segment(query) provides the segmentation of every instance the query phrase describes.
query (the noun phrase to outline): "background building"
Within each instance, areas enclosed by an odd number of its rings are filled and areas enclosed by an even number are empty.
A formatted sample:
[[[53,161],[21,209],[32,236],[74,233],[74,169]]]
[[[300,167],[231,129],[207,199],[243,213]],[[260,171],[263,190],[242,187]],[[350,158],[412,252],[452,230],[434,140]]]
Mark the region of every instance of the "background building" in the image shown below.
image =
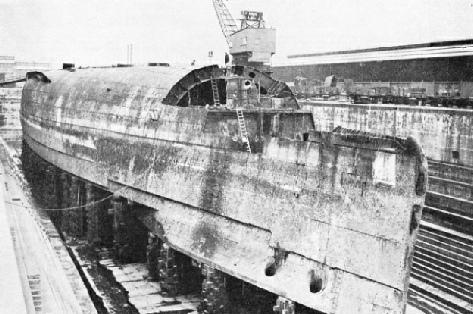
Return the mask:
[[[20,61],[16,61],[14,56],[0,56],[0,82],[2,81],[14,79],[20,77],[24,77],[27,72],[34,71],[44,71],[50,69],[50,63],[41,63]]]

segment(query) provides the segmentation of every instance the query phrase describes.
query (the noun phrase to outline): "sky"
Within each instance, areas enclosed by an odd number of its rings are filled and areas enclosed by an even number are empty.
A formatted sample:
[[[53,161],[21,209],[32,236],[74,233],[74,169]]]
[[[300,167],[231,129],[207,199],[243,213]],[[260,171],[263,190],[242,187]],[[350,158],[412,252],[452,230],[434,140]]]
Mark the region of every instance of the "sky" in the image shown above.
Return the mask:
[[[211,0],[0,0],[0,55],[14,55],[16,60],[54,63],[71,62],[80,65],[108,65],[127,62],[127,45],[133,44],[133,63],[162,62],[190,64],[195,59],[197,64],[222,63],[228,47],[221,31]],[[305,53],[387,46],[455,39],[473,38],[473,0],[317,0],[223,0],[235,19],[239,18],[242,10],[263,11],[267,26],[276,27],[277,51],[273,58],[273,64],[285,62],[287,55]],[[208,57],[208,51],[215,52],[211,61]]]

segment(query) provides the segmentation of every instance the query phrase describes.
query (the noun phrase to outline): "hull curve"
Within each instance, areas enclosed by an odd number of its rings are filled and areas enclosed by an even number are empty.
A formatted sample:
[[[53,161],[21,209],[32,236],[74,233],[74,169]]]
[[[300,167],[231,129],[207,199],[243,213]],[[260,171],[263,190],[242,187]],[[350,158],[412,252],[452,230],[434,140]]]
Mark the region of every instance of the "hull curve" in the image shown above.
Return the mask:
[[[427,180],[425,155],[415,140],[370,135],[339,128],[329,133],[314,132],[313,118],[309,112],[301,111],[287,87],[251,69],[239,68],[223,75],[215,66],[202,69],[93,69],[30,75],[23,91],[21,118],[26,144],[45,160],[74,175],[153,209],[151,213],[142,213],[142,221],[169,245],[199,261],[286,298],[326,313],[404,313],[413,249],[424,199]],[[216,80],[224,107],[209,106],[205,103],[214,100],[212,80]],[[248,134],[246,142],[239,126],[238,110],[243,110]],[[239,94],[247,81],[258,89],[257,102],[251,96],[251,90]],[[243,145],[249,145],[252,153],[247,152]]]

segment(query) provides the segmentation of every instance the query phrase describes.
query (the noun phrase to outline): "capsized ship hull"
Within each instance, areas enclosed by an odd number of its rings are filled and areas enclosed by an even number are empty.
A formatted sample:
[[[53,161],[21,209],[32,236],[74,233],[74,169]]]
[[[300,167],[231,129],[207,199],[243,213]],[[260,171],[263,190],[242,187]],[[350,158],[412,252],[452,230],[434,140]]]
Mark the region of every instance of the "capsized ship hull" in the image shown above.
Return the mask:
[[[311,113],[300,110],[288,87],[255,70],[237,67],[226,73],[216,67],[190,69],[160,68],[117,68],[30,73],[23,91],[21,117],[25,141],[37,154],[65,171],[156,210],[142,215],[151,230],[173,247],[199,261],[210,264],[227,273],[294,301],[326,313],[404,313],[413,249],[423,204],[427,179],[426,161],[421,148],[414,140],[355,133],[339,128],[329,133],[315,133]]]

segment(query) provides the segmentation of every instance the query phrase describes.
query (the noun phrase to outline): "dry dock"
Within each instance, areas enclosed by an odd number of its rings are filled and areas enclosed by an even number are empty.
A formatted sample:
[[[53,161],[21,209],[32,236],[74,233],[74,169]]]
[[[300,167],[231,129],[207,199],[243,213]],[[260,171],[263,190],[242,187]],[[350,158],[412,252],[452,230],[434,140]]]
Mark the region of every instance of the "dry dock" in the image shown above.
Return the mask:
[[[12,166],[8,148],[5,143],[2,139],[0,152],[2,163],[0,167],[1,188],[0,193],[0,232],[2,232],[2,263],[1,272],[2,280],[0,284],[1,290],[0,296],[2,313],[71,313],[92,314],[97,313],[82,280],[57,232],[47,216],[41,215],[35,209],[30,196],[18,179],[18,170]]]

